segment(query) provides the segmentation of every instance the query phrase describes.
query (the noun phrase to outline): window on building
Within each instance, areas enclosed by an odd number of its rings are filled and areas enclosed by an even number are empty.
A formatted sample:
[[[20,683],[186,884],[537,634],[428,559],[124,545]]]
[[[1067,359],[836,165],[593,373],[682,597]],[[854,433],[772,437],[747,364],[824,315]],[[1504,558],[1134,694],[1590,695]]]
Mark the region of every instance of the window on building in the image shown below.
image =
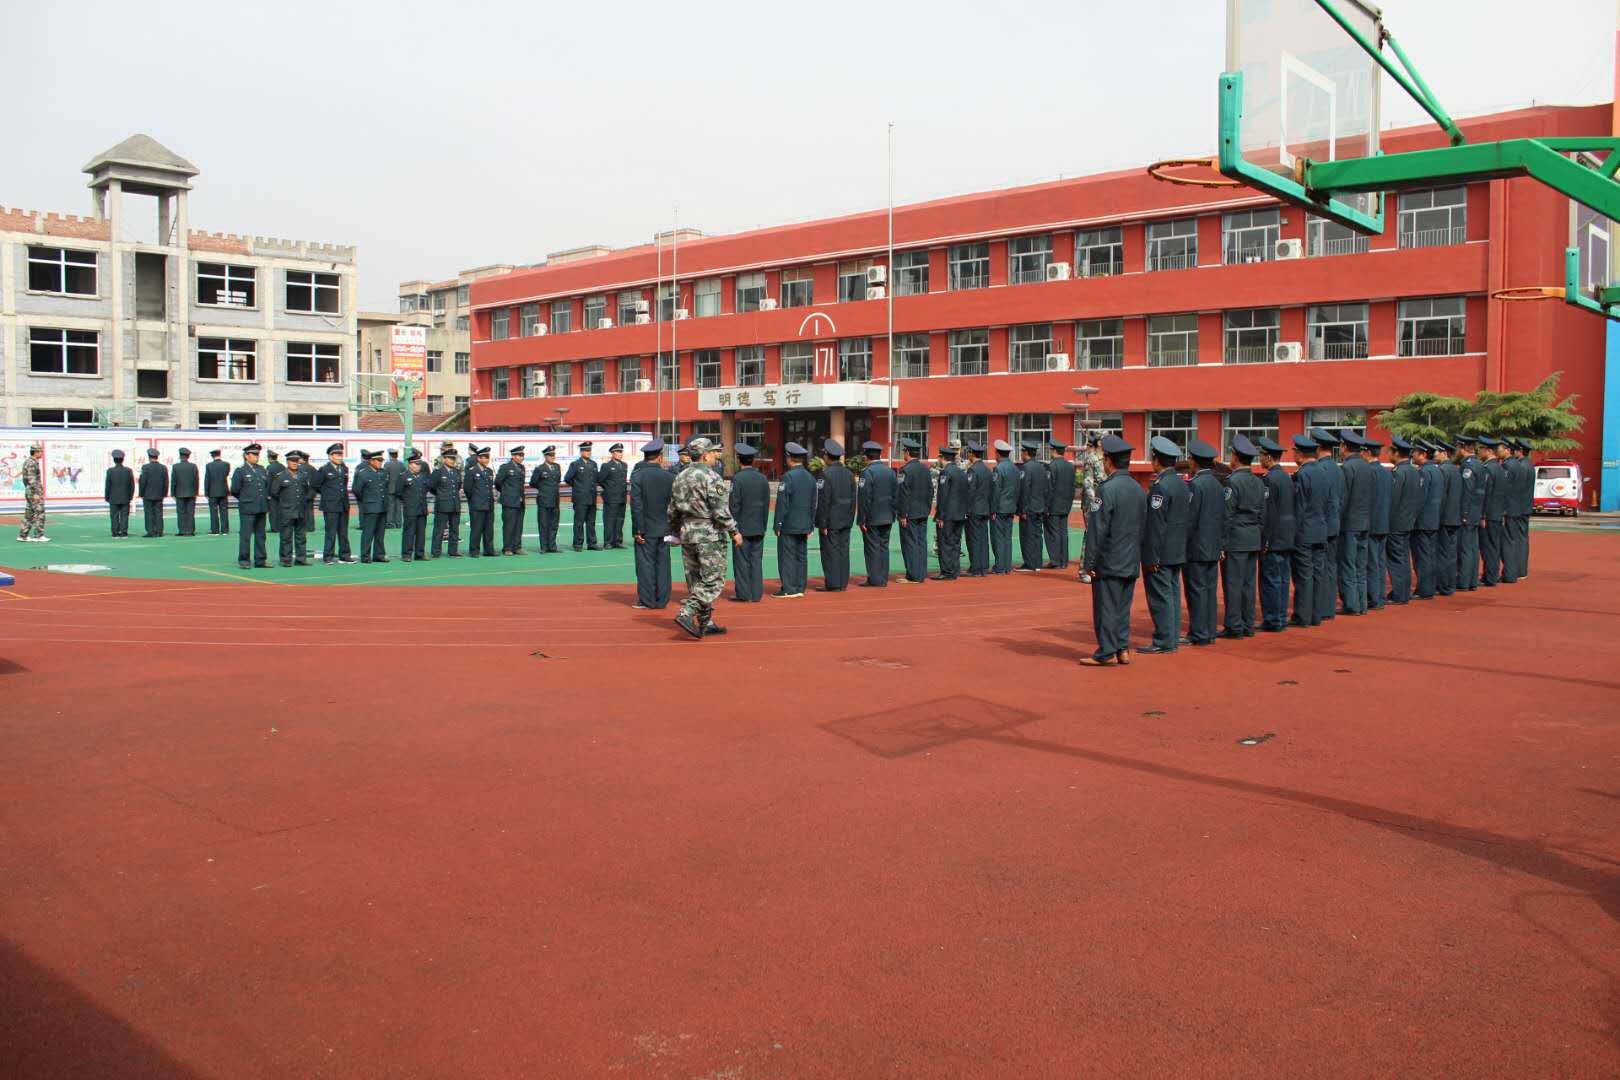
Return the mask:
[[[865,300],[867,296],[867,271],[873,263],[870,259],[841,261],[838,265],[838,299],[840,303]]]
[[[1076,277],[1097,277],[1117,275],[1123,273],[1123,251],[1122,230],[1119,226],[1100,229],[1079,231],[1076,237],[1076,257],[1074,271]]]
[[[470,317],[466,315],[462,315],[457,317],[455,325],[455,329],[459,332],[466,332],[470,331]]]
[[[286,309],[291,312],[335,314],[341,312],[340,291],[340,274],[289,270],[286,274]]]
[[[470,353],[466,352],[456,352],[454,359],[454,373],[464,375],[470,373]]]
[[[1188,410],[1155,410],[1147,413],[1147,437],[1150,444],[1153,438],[1162,436],[1169,439],[1185,451],[1186,444],[1197,437],[1197,412]]]
[[[1412,357],[1456,355],[1465,352],[1465,305],[1463,297],[1437,297],[1401,301],[1398,310],[1398,355]]]
[[[947,442],[963,449],[968,441],[978,442],[982,445],[988,445],[988,419],[986,414],[953,414],[948,417]]]
[[[679,389],[679,371],[677,357],[672,353],[663,353],[658,355],[658,390],[663,391]]]
[[[491,339],[496,341],[509,339],[510,309],[497,309],[491,313],[490,328]]]
[[[1224,314],[1224,362],[1230,364],[1262,363],[1272,362],[1280,331],[1280,309],[1245,309],[1229,311]]]
[[[1321,427],[1334,429],[1347,428],[1359,434],[1365,434],[1367,413],[1365,409],[1350,407],[1325,407],[1308,410],[1306,418],[1306,428]]]
[[[583,369],[583,391],[585,395],[598,395],[606,393],[606,359],[594,359],[585,361]]]
[[[814,361],[813,346],[806,342],[794,342],[781,346],[781,380],[783,384],[809,383],[813,380]]]
[[[30,291],[76,296],[93,297],[98,295],[97,278],[97,256],[95,252],[49,247],[29,246],[28,251],[28,287]]]
[[[527,398],[539,398],[548,396],[549,392],[548,381],[549,366],[536,364],[519,369],[521,394]]]
[[[722,383],[720,350],[715,349],[694,350],[693,358],[696,386],[700,389],[711,389],[720,387]]]
[[[814,305],[812,270],[808,268],[785,269],[781,275],[781,296],[780,307],[787,308]]]
[[[691,439],[706,438],[717,442],[720,438],[720,425],[719,421],[702,420],[691,423]]]
[[[624,326],[635,325],[637,317],[640,313],[640,305],[646,301],[639,290],[627,290],[619,292],[617,300],[619,325]]]
[[[841,381],[870,381],[872,376],[871,363],[871,337],[840,339],[838,343],[839,361],[839,377]]]
[[[197,268],[197,304],[209,306],[256,307],[256,271],[253,267],[214,263],[198,263]]]
[[[550,309],[550,322],[549,331],[553,334],[564,334],[572,332],[572,301],[567,299],[552,302]]]
[[[737,442],[749,445],[759,450],[765,441],[765,425],[763,421],[738,419],[735,426]]]
[[[429,373],[441,373],[443,364],[442,359],[443,354],[443,350],[426,350],[426,371]]]
[[[1074,415],[1072,445],[1078,447],[1086,445],[1089,432],[1095,432],[1105,436],[1110,434],[1123,437],[1123,414],[1119,412],[1087,412],[1081,411]]]
[[[1018,456],[1014,460],[1020,460],[1024,441],[1028,439],[1037,441],[1040,447],[1037,457],[1041,461],[1050,460],[1051,452],[1048,443],[1052,436],[1051,414],[1033,413],[1012,414],[1009,418],[1009,438]]]
[[[1308,358],[1312,360],[1330,360],[1363,359],[1368,356],[1368,305],[1364,303],[1315,305],[1307,309]]]
[[[989,284],[989,242],[952,245],[949,251],[948,265],[949,273],[949,286],[952,291],[988,288]]]
[[[460,285],[457,290],[456,297],[457,306],[465,307],[469,302],[470,286],[466,285]]]
[[[739,274],[736,280],[736,311],[742,313],[758,311],[762,302],[766,295],[766,286],[765,275],[762,271]]]
[[[1150,271],[1183,269],[1196,267],[1198,260],[1197,219],[1188,218],[1171,221],[1149,223],[1146,230],[1147,249],[1146,268]]]
[[[929,293],[929,277],[930,273],[929,252],[924,250],[897,253],[894,258],[895,263],[893,287],[895,296],[923,295]]]
[[[31,409],[30,427],[39,428],[87,428],[97,426],[93,410],[81,409]]]
[[[524,304],[520,309],[520,326],[519,333],[521,337],[532,337],[537,335],[540,319],[540,309],[537,303]]]
[[[658,285],[657,320],[665,322],[672,321],[678,304],[679,293],[678,286],[672,283]]]
[[[978,328],[952,331],[949,340],[949,374],[954,375],[985,375],[989,370],[988,329]]]
[[[658,435],[668,447],[676,445],[684,445],[680,438],[678,421],[661,421],[658,425]]]
[[[444,400],[443,395],[427,395],[425,399],[426,403],[426,407],[425,411],[430,414],[437,414],[443,412]]]
[[[456,395],[454,398],[454,407],[457,412],[467,409],[470,405],[470,396],[464,395]]]
[[[442,290],[432,293],[432,310],[436,313],[441,313],[447,310],[449,297],[447,291]]]
[[[253,382],[257,380],[256,359],[256,341],[249,339],[233,339],[206,337],[197,339],[197,379],[204,381]]]
[[[1313,257],[1358,253],[1370,251],[1370,236],[1333,221],[1313,215],[1307,215],[1307,254]]]
[[[1016,284],[1042,282],[1046,280],[1047,266],[1051,263],[1052,239],[1050,233],[1036,236],[1014,237],[1008,242],[1009,284]]]
[[[1220,449],[1224,450],[1231,447],[1233,437],[1242,434],[1252,441],[1263,437],[1275,441],[1279,440],[1279,412],[1275,409],[1237,409],[1224,412],[1222,443]]]
[[[572,363],[566,361],[549,364],[548,392],[550,396],[570,396],[572,392]]]
[[[165,400],[169,398],[169,372],[165,370],[136,370],[136,395],[138,399]]]
[[[343,424],[343,414],[302,413],[289,413],[287,417],[288,430],[341,431]]]
[[[503,367],[491,369],[491,392],[493,400],[507,400],[510,396],[510,368]]]
[[[1009,372],[1016,373],[1045,372],[1045,357],[1052,351],[1051,323],[1012,326],[1009,330]]]
[[[714,317],[721,314],[721,278],[711,278],[697,281],[694,286],[694,305],[693,316],[697,318]]]
[[[765,378],[764,346],[739,346],[735,353],[736,385],[740,387],[759,386],[764,384]]]
[[[894,377],[898,379],[917,378],[928,378],[929,371],[930,335],[926,333],[909,333],[894,335]]]
[[[1124,351],[1123,319],[1101,319],[1097,320],[1083,320],[1076,324],[1077,368],[1081,370],[1097,370],[1118,369],[1123,367]]]
[[[930,458],[929,431],[928,418],[924,416],[895,416],[895,444],[892,451],[899,456],[904,456],[899,449],[899,439],[908,438],[917,443],[920,448],[920,456],[925,459]]]
[[[1223,263],[1228,264],[1245,264],[1269,261],[1274,257],[1276,244],[1280,237],[1280,209],[1270,208],[1228,213],[1223,216]]]
[[[341,346],[329,343],[288,342],[286,354],[286,381],[290,383],[319,384],[333,385],[341,382]]]
[[[1150,316],[1147,323],[1148,343],[1147,366],[1193,366],[1198,362],[1198,318],[1196,314]]]
[[[38,375],[71,375],[94,376],[99,374],[99,332],[93,331],[29,327],[30,373]]]
[[[642,364],[639,357],[625,357],[618,361],[619,392],[624,393],[638,392],[638,383],[644,378]]]
[[[602,295],[586,297],[583,308],[584,320],[583,329],[590,330],[598,329],[601,321],[606,317],[607,297]]]
[[[198,428],[227,430],[240,429],[252,429],[257,427],[257,413],[223,412],[199,412],[197,423]]]
[[[1398,240],[1400,248],[1420,248],[1464,243],[1466,239],[1466,187],[1455,187],[1435,190],[1404,192],[1399,197]]]

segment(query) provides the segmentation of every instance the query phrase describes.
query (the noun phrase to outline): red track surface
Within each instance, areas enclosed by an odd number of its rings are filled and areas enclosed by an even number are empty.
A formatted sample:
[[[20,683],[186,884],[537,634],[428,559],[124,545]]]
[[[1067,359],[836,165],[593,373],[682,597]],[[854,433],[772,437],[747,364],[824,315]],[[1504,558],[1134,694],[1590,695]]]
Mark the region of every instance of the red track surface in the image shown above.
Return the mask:
[[[700,644],[677,638],[665,614],[630,613],[625,589],[327,589],[127,582],[25,574],[0,608],[4,826],[0,839],[0,1073],[9,1076],[677,1077],[1278,1076],[1615,1076],[1620,1065],[1620,671],[1614,661],[1620,582],[1612,539],[1538,532],[1533,577],[1517,585],[1098,672],[1074,666],[1090,646],[1085,589],[1059,574],[721,607],[733,634]]]

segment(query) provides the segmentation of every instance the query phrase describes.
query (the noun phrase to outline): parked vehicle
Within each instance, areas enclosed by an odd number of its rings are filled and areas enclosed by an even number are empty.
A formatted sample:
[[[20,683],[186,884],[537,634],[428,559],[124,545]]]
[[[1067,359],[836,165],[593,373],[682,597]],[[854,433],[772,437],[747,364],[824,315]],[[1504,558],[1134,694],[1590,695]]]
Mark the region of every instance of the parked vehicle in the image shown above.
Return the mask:
[[[1579,465],[1572,461],[1548,461],[1536,466],[1533,502],[1534,513],[1579,514],[1582,496],[1582,477]]]

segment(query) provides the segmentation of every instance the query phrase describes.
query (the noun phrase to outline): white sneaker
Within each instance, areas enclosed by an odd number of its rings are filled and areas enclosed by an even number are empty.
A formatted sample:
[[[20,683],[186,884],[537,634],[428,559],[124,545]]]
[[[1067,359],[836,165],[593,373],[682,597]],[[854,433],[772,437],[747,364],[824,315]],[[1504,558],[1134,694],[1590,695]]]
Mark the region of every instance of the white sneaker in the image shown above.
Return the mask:
[[[41,537],[33,538],[35,542],[50,542],[50,538],[46,536],[39,536]]]

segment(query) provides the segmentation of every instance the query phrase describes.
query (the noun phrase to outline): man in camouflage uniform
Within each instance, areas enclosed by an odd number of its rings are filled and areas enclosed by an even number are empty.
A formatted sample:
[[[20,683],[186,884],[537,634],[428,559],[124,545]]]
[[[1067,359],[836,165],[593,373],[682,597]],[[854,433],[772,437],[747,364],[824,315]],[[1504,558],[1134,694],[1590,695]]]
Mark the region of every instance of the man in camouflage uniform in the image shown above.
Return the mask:
[[[729,485],[712,470],[720,449],[705,438],[695,438],[687,447],[693,465],[705,466],[682,469],[676,477],[670,497],[668,516],[670,532],[680,538],[689,593],[674,621],[684,632],[697,639],[726,632],[713,622],[713,604],[723,590],[727,566],[726,536],[736,548],[743,542],[729,508]]]
[[[43,445],[35,444],[30,447],[29,454],[22,467],[23,488],[25,503],[19,540],[27,542],[49,542],[49,538],[45,536],[45,513],[42,465]]]
[[[1082,487],[1082,511],[1086,529],[1090,530],[1093,516],[1100,507],[1099,487],[1107,477],[1099,447],[1102,436],[1099,432],[1088,432],[1087,437],[1087,447],[1076,463]]]

